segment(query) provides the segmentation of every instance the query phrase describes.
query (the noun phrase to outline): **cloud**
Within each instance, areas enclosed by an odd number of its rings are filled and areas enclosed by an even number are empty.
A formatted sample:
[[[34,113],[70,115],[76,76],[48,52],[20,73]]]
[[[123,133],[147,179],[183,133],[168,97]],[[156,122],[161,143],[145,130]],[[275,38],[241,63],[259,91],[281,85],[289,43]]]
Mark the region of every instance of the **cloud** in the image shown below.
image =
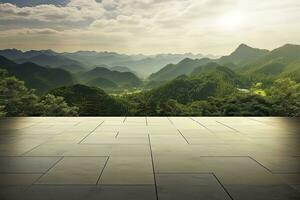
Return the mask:
[[[102,5],[92,0],[82,1],[84,0],[72,0],[70,3],[63,7],[50,4],[39,5],[32,7],[19,7],[15,5],[8,3],[0,4],[0,16],[1,20],[31,20],[47,22],[51,22],[55,21],[58,22],[64,22],[83,21],[89,19],[94,19],[102,17],[104,11],[101,6]]]
[[[300,1],[294,0],[221,0],[110,0],[71,0],[66,5],[60,6],[51,4],[21,7],[8,3],[0,3],[0,47],[16,45],[25,46],[30,50],[32,44],[27,41],[36,40],[34,44],[45,48],[56,47],[55,50],[79,50],[72,48],[100,50],[119,51],[131,53],[180,52],[190,51],[197,52],[222,54],[230,51],[241,42],[258,47],[272,48],[286,42],[300,43],[300,23]],[[242,19],[235,19],[235,13],[240,13]],[[21,42],[23,44],[17,44],[13,41]]]

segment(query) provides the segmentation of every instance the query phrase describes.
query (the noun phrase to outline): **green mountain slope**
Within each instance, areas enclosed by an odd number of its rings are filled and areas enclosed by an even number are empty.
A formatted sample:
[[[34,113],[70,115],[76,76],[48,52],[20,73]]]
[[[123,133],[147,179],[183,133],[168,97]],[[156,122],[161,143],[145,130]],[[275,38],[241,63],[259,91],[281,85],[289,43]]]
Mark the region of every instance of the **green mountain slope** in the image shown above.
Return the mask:
[[[171,81],[166,84],[155,89],[149,92],[149,100],[157,103],[164,102],[170,99],[176,100],[180,103],[186,104],[196,100],[202,100],[206,99],[210,96],[225,96],[235,91],[237,87],[240,83],[238,75],[228,68],[224,67],[216,67],[215,70],[202,74],[198,76],[194,76],[190,77],[184,76],[179,77]]]
[[[101,77],[100,77],[93,79],[85,83],[87,84],[85,85],[97,87],[104,89],[113,89],[118,87],[118,85],[112,81],[109,80]]]
[[[98,88],[94,87],[90,87],[83,85],[76,85],[64,87],[54,89],[48,92],[56,96],[60,96],[64,97],[65,101],[71,106],[75,106],[79,108],[79,115],[84,116],[109,116],[122,115],[126,115],[127,111],[126,106],[119,101],[108,95],[102,90]]]
[[[250,47],[244,44],[241,44],[235,51],[230,54],[231,55],[221,57],[217,62],[229,66],[238,68],[244,66],[261,58],[269,53],[269,51],[267,50],[255,48]]]
[[[215,62],[210,62],[204,65],[202,65],[196,68],[192,71],[191,76],[196,76],[206,73],[211,72],[215,70],[216,70],[217,67],[221,67],[221,65]]]
[[[5,69],[10,73],[8,74],[15,76],[19,79],[25,82],[25,85],[30,88],[36,89],[38,93],[43,93],[52,88],[61,86],[74,84],[74,79],[70,73],[62,69],[57,69],[47,68],[31,63],[17,64],[9,60],[4,57],[0,56],[0,68]]]
[[[241,72],[246,73],[258,74],[265,75],[284,76],[288,76],[293,73],[299,74],[298,71],[300,71],[300,45],[297,45],[287,44],[272,51],[263,57],[256,61],[249,64],[245,67],[240,70]]]
[[[23,52],[19,50],[15,49],[3,49],[5,50],[0,50],[0,55],[5,57],[15,62],[20,64],[28,62],[34,63],[41,66],[53,68],[60,68],[72,72],[84,71],[85,69],[82,63],[66,57],[59,53],[57,53],[51,50],[34,50]]]
[[[78,76],[81,81],[85,83],[89,83],[94,80],[96,79],[103,78],[112,82],[116,84],[117,86],[122,87],[135,87],[140,86],[142,82],[141,81],[136,75],[130,72],[124,72],[112,71],[106,68],[101,67],[97,67],[87,72],[81,73]]]
[[[73,72],[84,71],[85,69],[82,64],[77,61],[75,61],[60,55],[53,55],[42,54],[32,57],[23,59],[19,59],[15,61],[19,63],[30,62],[34,63],[38,65],[45,66],[53,68],[62,68],[69,71]]]
[[[152,74],[149,78],[150,81],[162,81],[171,80],[181,75],[188,75],[194,71],[197,67],[204,66],[210,63],[217,63],[228,67],[232,69],[243,67],[249,63],[257,60],[268,54],[268,50],[258,49],[250,47],[242,43],[235,51],[228,56],[224,56],[219,59],[211,59],[207,58],[199,59],[185,59],[177,64],[171,64],[166,66],[157,72]]]
[[[193,70],[199,66],[206,64],[211,61],[210,59],[206,58],[201,59],[197,59],[193,60],[193,59],[186,58],[177,64],[170,64],[166,66],[157,72],[150,75],[149,80],[152,81],[162,81],[171,80],[181,75],[189,75]]]
[[[111,71],[126,72],[130,72],[134,74],[138,74],[137,73],[127,67],[123,66],[115,66],[107,69],[110,69]]]
[[[136,55],[130,55],[120,54],[112,52],[106,52],[84,51],[79,51],[74,53],[63,53],[63,55],[72,59],[86,64],[86,66],[91,68],[99,65],[100,64],[105,64],[111,66],[126,66],[131,70],[144,77],[148,76],[152,73],[158,71],[166,65],[172,63],[177,63],[185,58],[190,58],[194,59],[204,57],[200,54],[195,55],[190,53],[184,54],[166,54],[150,55],[148,56],[140,54]]]

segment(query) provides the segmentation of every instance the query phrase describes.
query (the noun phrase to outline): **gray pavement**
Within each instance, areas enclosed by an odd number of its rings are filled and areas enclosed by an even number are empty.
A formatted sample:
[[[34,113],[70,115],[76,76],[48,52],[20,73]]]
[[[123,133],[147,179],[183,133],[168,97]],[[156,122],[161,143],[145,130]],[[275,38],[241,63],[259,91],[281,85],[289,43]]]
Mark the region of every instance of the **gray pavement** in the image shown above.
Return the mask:
[[[177,200],[181,199],[188,200],[296,200],[300,199],[300,118],[250,117],[64,117],[21,117],[19,118],[4,118],[0,120],[0,200],[74,200],[81,199],[88,200],[92,199],[103,200]]]

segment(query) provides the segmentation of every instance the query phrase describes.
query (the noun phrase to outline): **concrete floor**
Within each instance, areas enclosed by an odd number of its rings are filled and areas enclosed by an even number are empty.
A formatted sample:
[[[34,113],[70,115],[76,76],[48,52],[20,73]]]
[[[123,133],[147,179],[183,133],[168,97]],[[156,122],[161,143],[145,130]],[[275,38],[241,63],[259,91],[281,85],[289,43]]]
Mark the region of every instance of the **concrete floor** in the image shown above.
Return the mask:
[[[100,199],[107,200],[183,200],[295,200],[300,198],[300,120],[284,118],[250,118],[244,117],[236,118],[222,117],[218,118],[196,117],[96,117],[74,118],[5,118],[0,120],[0,199],[35,200],[80,200]]]

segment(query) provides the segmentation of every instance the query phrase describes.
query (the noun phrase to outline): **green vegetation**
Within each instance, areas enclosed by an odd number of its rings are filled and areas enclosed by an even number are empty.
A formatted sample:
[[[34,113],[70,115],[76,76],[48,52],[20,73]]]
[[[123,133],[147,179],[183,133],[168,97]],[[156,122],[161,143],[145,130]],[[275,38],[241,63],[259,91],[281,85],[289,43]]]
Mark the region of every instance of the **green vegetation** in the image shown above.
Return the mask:
[[[142,81],[134,74],[131,72],[126,72],[112,71],[106,68],[102,67],[97,67],[89,71],[77,74],[77,76],[81,83],[91,86],[101,87],[102,88],[107,89],[128,88],[134,87],[138,87],[142,85]]]
[[[296,117],[300,116],[300,46],[294,45],[286,45],[272,51],[257,49],[241,44],[232,54],[216,59],[205,58],[201,59],[184,59],[177,64],[170,64],[150,76],[147,80],[143,81],[139,78],[126,67],[111,67],[101,64],[91,70],[79,72],[75,70],[73,74],[61,69],[56,69],[44,67],[31,63],[19,64],[0,56],[0,68],[6,69],[8,73],[1,71],[0,93],[1,97],[0,106],[0,116],[36,116],[53,115],[64,116],[68,115],[95,116],[118,116],[122,115],[151,116],[258,116],[289,116]],[[101,58],[109,60],[117,55],[108,52]],[[82,51],[79,56],[85,56]],[[37,52],[28,52],[29,55]],[[37,90],[38,97],[33,89]],[[91,52],[85,54],[92,56]],[[119,59],[126,58],[122,55]],[[48,52],[51,56],[54,52]],[[96,57],[100,55],[95,53]]]
[[[7,72],[3,70],[0,70],[0,115],[2,116],[6,115],[7,116],[72,116],[77,115],[77,108],[68,106],[62,97],[57,97],[52,95],[48,95],[39,97],[34,92],[34,90],[26,88],[23,81],[18,80],[17,78],[12,76],[8,76]]]
[[[49,93],[58,96],[64,97],[65,101],[71,106],[75,106],[79,108],[78,115],[87,116],[97,116],[101,115],[105,116],[110,115],[110,116],[125,115],[128,113],[127,107],[119,100],[112,97],[108,95],[102,90],[98,88],[94,87],[90,87],[83,85],[78,84],[76,85],[63,87],[51,90]]]
[[[67,85],[71,85],[75,83],[73,76],[68,72],[62,69],[47,68],[31,63],[18,64],[5,58],[0,55],[0,69],[4,69],[8,71],[9,74],[16,77],[21,80],[25,82],[25,85],[29,88],[34,89],[40,94],[44,93],[50,89],[61,86]]]

